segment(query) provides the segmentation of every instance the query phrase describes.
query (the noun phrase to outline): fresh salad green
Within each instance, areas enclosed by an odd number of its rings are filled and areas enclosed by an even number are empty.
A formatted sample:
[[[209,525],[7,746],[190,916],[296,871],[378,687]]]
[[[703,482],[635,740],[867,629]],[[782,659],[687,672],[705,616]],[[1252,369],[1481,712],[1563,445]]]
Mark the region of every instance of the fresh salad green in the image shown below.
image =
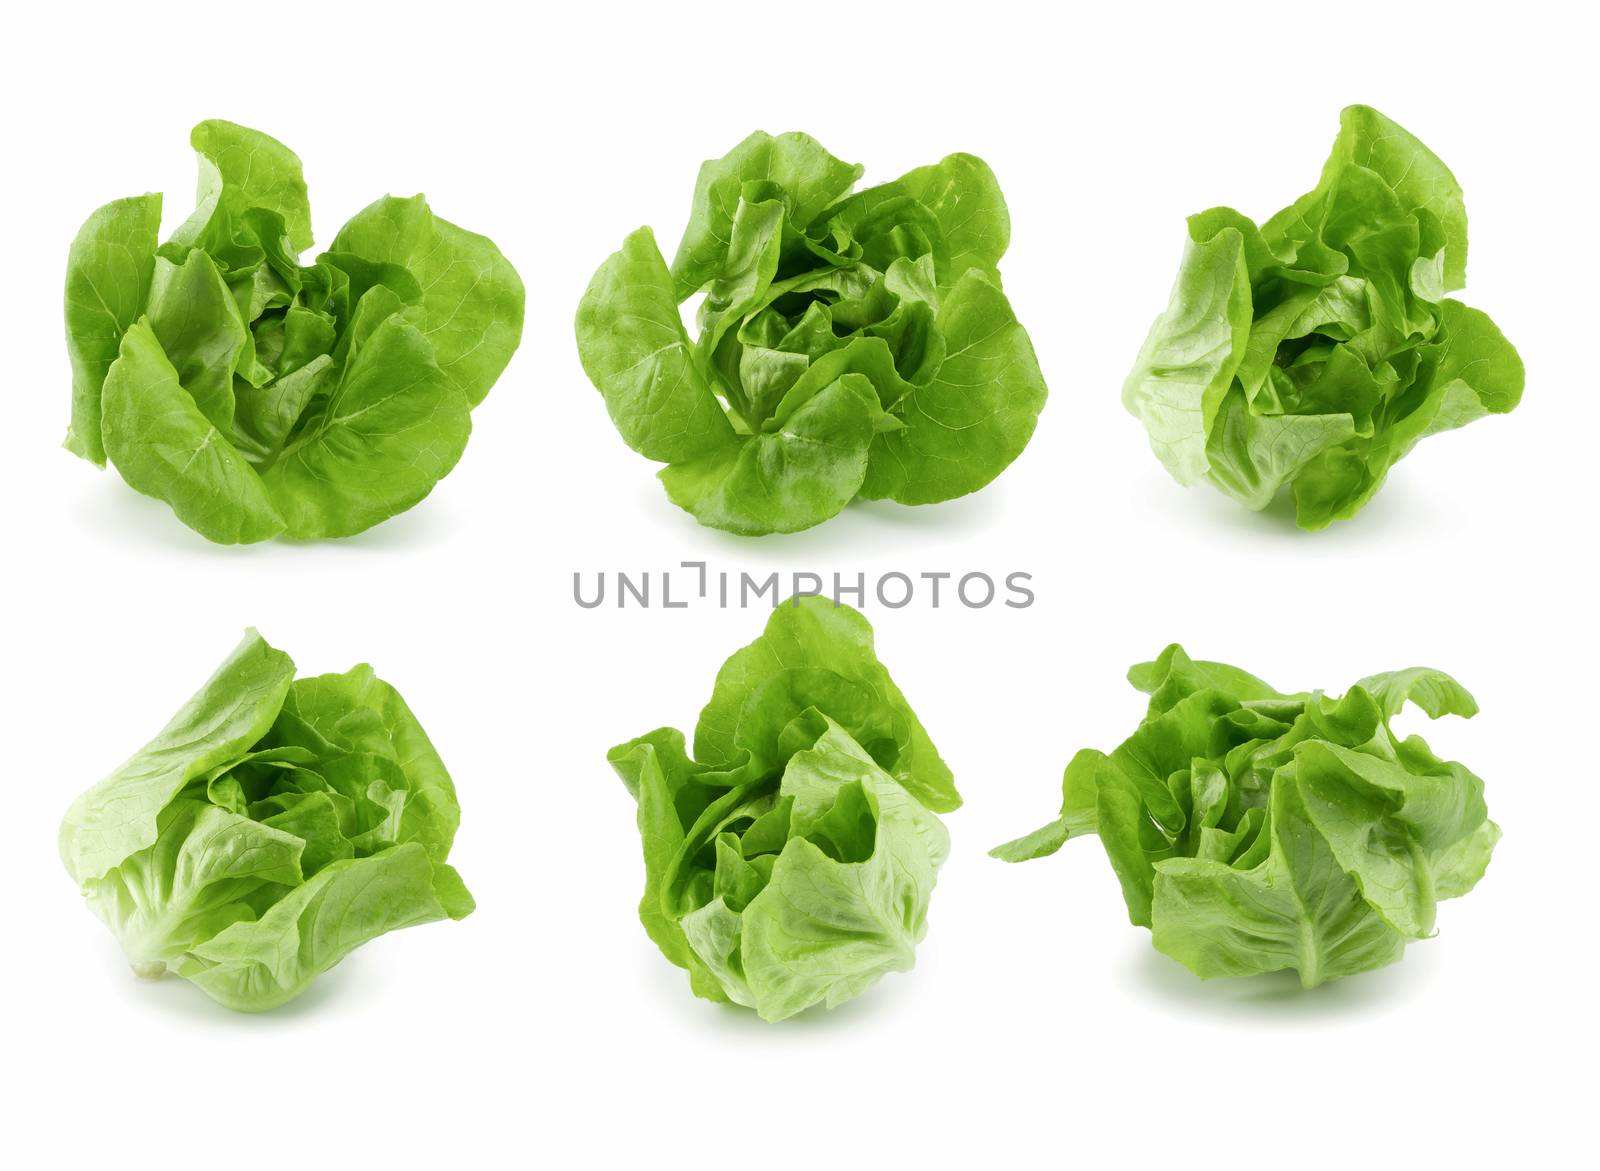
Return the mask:
[[[659,473],[670,498],[704,525],[748,535],[798,531],[828,520],[857,497],[923,504],[951,499],[983,488],[1022,453],[1047,395],[1029,338],[1002,291],[998,264],[1009,242],[1009,215],[994,175],[980,159],[960,153],[879,186],[851,192],[864,168],[842,162],[807,135],[756,133],[700,170],[688,225],[669,269],[649,228],[638,229],[598,270],[578,307],[576,329],[581,360],[624,440],[641,455],[668,465]],[[699,337],[691,342],[678,306],[700,292]]]
[[[1418,735],[1400,739],[1389,725],[1409,699],[1432,718],[1478,712],[1472,696],[1446,674],[1422,667],[1369,676],[1335,700],[1320,692],[1282,693],[1236,667],[1192,660],[1175,644],[1153,661],[1132,667],[1128,680],[1151,698],[1139,729],[1109,755],[1086,748],[1065,769],[1061,814],[1054,822],[991,853],[1010,862],[1053,854],[1069,837],[1098,834],[1119,880],[1132,923],[1151,928],[1155,947],[1205,978],[1294,969],[1306,987],[1396,962],[1407,942],[1433,935],[1437,901],[1468,893],[1484,873],[1501,831],[1487,816],[1481,780],[1462,765],[1437,758]]]
[[[951,774],[902,694],[874,654],[871,625],[851,608],[810,596],[779,605],[759,638],[726,661],[697,723],[691,759],[682,732],[665,727],[613,748],[608,758],[636,800],[646,879],[639,914],[647,933],[671,962],[688,970],[693,991],[706,999],[749,1006],[767,1021],[781,1020],[819,1003],[832,1007],[861,993],[886,973],[911,969],[937,872],[948,852],[948,835],[936,812],[950,812],[961,804]]]
[[[522,281],[492,242],[435,216],[423,198],[384,197],[356,215],[308,267],[297,258],[312,245],[309,206],[299,160],[286,146],[257,131],[214,119],[196,125],[190,138],[201,163],[197,210],[159,245],[162,197],[153,193],[117,200],[92,213],[70,248],[64,309],[74,382],[67,448],[102,467],[108,458],[134,489],[166,502],[183,522],[215,543],[254,542],[281,534],[299,538],[339,537],[359,532],[414,506],[454,467],[468,439],[471,409],[484,399],[520,342],[524,302]]]
[[[447,859],[460,818],[454,787],[434,748],[400,695],[364,664],[343,673],[296,679],[293,661],[252,631],[155,739],[73,803],[60,827],[60,856],[92,909],[117,936],[136,974],[153,978],[170,971],[189,980],[229,1009],[268,1010],[297,996],[356,947],[397,928],[470,914],[475,902]]]
[[[1355,105],[1343,111],[1340,132],[1316,188],[1259,226],[1232,208],[1218,207],[1189,217],[1189,239],[1167,310],[1156,320],[1123,390],[1124,404],[1145,424],[1153,450],[1173,476],[1185,486],[1204,479],[1252,509],[1263,509],[1287,486],[1301,527],[1314,530],[1358,513],[1382,486],[1390,468],[1424,438],[1515,407],[1523,393],[1524,369],[1517,353],[1486,314],[1447,296],[1466,282],[1467,220],[1461,189],[1447,167],[1414,136],[1373,109]]]

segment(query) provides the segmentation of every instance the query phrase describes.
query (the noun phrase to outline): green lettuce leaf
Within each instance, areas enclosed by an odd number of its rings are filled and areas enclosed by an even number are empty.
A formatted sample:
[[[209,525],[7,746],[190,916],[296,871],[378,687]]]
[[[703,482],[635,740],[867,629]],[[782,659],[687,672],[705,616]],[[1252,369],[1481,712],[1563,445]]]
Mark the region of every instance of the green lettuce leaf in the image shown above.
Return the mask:
[[[453,784],[427,737],[399,694],[363,664],[347,673],[295,680],[292,660],[252,632],[154,740],[73,803],[61,825],[60,855],[91,908],[116,935],[135,973],[151,979],[170,971],[194,982],[224,1006],[243,1011],[269,1010],[293,998],[356,947],[398,927],[470,914],[474,900],[446,860],[460,819]]]
[[[288,448],[259,477],[284,517],[286,533],[295,537],[342,536],[357,533],[420,502],[461,457],[470,431],[469,405],[463,393],[441,373],[425,335],[401,314],[387,315],[364,341],[353,346],[316,429]]]
[[[293,252],[309,250],[313,243],[308,196],[300,161],[286,146],[264,134],[230,122],[215,119],[198,123],[191,133],[191,144],[198,156],[200,171],[195,211],[174,234],[173,242],[183,248],[192,248],[225,220],[236,220],[253,207],[268,210],[280,216]]]
[[[438,368],[473,408],[481,403],[507,365],[521,338],[525,293],[519,276],[491,240],[436,217],[420,194],[409,199],[386,196],[353,217],[337,234],[331,250],[402,268],[416,279],[422,295],[410,317],[432,348]]]
[[[162,201],[158,193],[117,200],[93,212],[74,239],[69,255],[65,297],[65,314],[69,355],[72,366],[72,414],[65,447],[102,467],[106,460],[101,431],[101,390],[107,370],[118,355],[123,336],[140,317],[149,294],[159,233]]]
[[[832,1007],[861,993],[888,972],[909,970],[926,927],[927,909],[937,871],[949,852],[948,834],[935,813],[960,805],[950,773],[873,651],[870,627],[857,612],[816,598],[798,598],[777,608],[763,636],[727,660],[696,729],[693,759],[680,732],[663,728],[613,748],[608,758],[635,799],[647,881],[638,912],[647,933],[671,962],[687,970],[696,996],[753,1008],[766,1021],[783,1020],[817,1004]]]
[[[298,157],[273,138],[229,122],[207,121],[191,134],[201,168],[196,210],[159,246],[160,196],[117,201],[97,211],[80,232],[69,257],[66,296],[68,344],[73,366],[73,413],[66,446],[98,464],[109,458],[131,488],[166,502],[180,519],[213,542],[248,543],[283,534],[299,538],[346,537],[413,507],[452,469],[467,443],[471,413],[503,371],[520,339],[525,292],[516,273],[491,242],[435,216],[422,197],[381,199],[354,217],[315,262],[302,266],[298,254],[311,246],[310,212]]]
[[[1123,404],[1144,423],[1154,453],[1181,484],[1208,481],[1253,510],[1265,508],[1284,491],[1292,492],[1299,526],[1314,530],[1357,513],[1381,487],[1391,468],[1423,438],[1517,406],[1525,383],[1521,358],[1485,315],[1446,296],[1466,282],[1467,220],[1460,188],[1446,166],[1410,133],[1369,107],[1351,106],[1342,113],[1340,132],[1316,188],[1259,226],[1231,208],[1215,208],[1189,218],[1189,238],[1168,306],[1154,324],[1123,389]]]
[[[1062,815],[1043,828],[991,852],[1011,863],[1049,855],[1073,836],[1098,834],[1121,884],[1131,922],[1151,928],[1154,946],[1203,977],[1295,970],[1306,987],[1396,962],[1407,942],[1433,935],[1437,901],[1466,894],[1484,874],[1500,830],[1487,816],[1482,782],[1462,765],[1437,759],[1420,737],[1398,739],[1388,725],[1409,700],[1433,718],[1477,713],[1472,695],[1444,673],[1423,667],[1369,676],[1334,701],[1321,692],[1281,693],[1254,676],[1226,664],[1193,661],[1176,644],[1128,673],[1131,683],[1151,696],[1145,718],[1133,735],[1108,756],[1089,748],[1076,754],[1064,775]]]
[[[660,474],[670,499],[705,525],[745,535],[798,531],[822,523],[858,497],[919,505],[953,499],[984,487],[1016,459],[1030,439],[1047,393],[1031,344],[1002,290],[998,266],[1009,242],[1009,217],[995,177],[981,160],[961,153],[878,186],[852,193],[862,168],[842,162],[805,134],[756,134],[701,169],[688,226],[670,268],[647,227],[637,230],[597,271],[576,311],[579,356],[625,443],[666,466]],[[696,339],[683,327],[679,306],[702,293]]]
[[[281,533],[286,526],[272,494],[245,456],[226,439],[184,386],[149,323],[142,320],[130,328],[104,382],[101,405],[104,449],[130,487],[167,502],[179,519],[209,540],[227,544],[259,541]]]
[[[702,711],[693,737],[696,758],[725,766],[748,760],[760,771],[774,766],[787,754],[785,735],[794,719],[814,707],[845,728],[891,775],[929,809],[949,813],[962,804],[951,773],[901,691],[876,656],[871,624],[856,610],[813,597],[798,597],[775,607],[761,636],[731,656],[718,672],[712,696]]]

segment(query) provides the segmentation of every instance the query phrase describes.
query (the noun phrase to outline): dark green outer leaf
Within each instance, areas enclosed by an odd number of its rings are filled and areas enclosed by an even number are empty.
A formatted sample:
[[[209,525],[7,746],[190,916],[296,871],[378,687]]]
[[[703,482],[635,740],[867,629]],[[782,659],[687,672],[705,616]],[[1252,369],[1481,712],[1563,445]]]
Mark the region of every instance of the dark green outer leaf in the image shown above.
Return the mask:
[[[1438,336],[1426,352],[1432,363],[1422,374],[1421,400],[1388,427],[1371,438],[1356,438],[1313,459],[1293,485],[1297,522],[1302,528],[1315,529],[1356,514],[1381,488],[1389,469],[1426,437],[1464,426],[1491,413],[1509,413],[1520,401],[1526,375],[1520,356],[1484,313],[1451,299],[1440,305]]]
[[[1426,211],[1439,222],[1443,230],[1445,253],[1442,288],[1447,292],[1464,287],[1467,258],[1467,219],[1461,187],[1448,167],[1415,136],[1373,108],[1355,104],[1342,110],[1340,131],[1324,171],[1323,186],[1336,176],[1342,165],[1352,164],[1375,172],[1393,190],[1407,212]]]
[[[1431,668],[1416,667],[1398,671],[1381,673],[1364,678],[1355,685],[1374,697],[1387,721],[1398,715],[1408,700],[1414,703],[1434,720],[1450,714],[1469,719],[1478,713],[1478,704],[1469,692],[1449,675]]]
[[[996,286],[1000,285],[998,264],[1008,248],[1010,236],[1009,214],[995,175],[984,161],[970,154],[955,153],[932,165],[914,169],[896,180],[856,193],[829,210],[827,217],[838,216],[850,225],[867,218],[877,209],[894,200],[908,196],[932,214],[940,229],[942,245],[935,255],[939,288],[949,292],[970,269],[976,268]]]
[[[744,184],[755,180],[782,188],[789,223],[801,231],[855,183],[864,169],[835,158],[810,136],[794,132],[773,136],[757,130],[721,159],[706,161],[699,171],[690,216],[671,268],[678,303],[705,286],[722,270],[732,236],[732,226]]]
[[[590,379],[602,393],[612,420],[630,447],[651,459],[669,463],[696,459],[731,445],[735,433],[698,365],[680,317],[671,279],[649,228],[639,228],[597,271],[577,309],[576,329],[580,358]]]
[[[693,955],[679,927],[663,908],[662,890],[665,877],[685,838],[685,829],[673,799],[674,792],[683,786],[694,765],[687,757],[682,733],[672,729],[663,729],[612,749],[607,757],[637,802],[637,821],[644,856],[645,888],[637,911],[648,935],[674,965],[693,971]]]
[[[518,274],[491,240],[435,216],[421,195],[407,199],[385,196],[352,218],[337,234],[331,250],[357,253],[366,260],[404,266],[421,285],[422,299],[412,318],[433,348],[438,367],[474,408],[482,401],[505,368],[521,340],[526,292]]]
[[[215,428],[232,442],[235,416],[234,377],[250,336],[232,292],[208,255],[195,249],[178,266],[158,256],[150,286],[148,323],[167,360],[172,364],[181,385]]]
[[[1435,387],[1445,389],[1447,402],[1469,391],[1486,413],[1508,413],[1520,403],[1525,383],[1525,370],[1519,354],[1485,313],[1454,300],[1447,300],[1441,304],[1441,350],[1433,377]],[[1471,408],[1454,411],[1442,408],[1419,438],[1446,429],[1439,424],[1461,425]]]
[[[1178,643],[1167,645],[1154,661],[1133,665],[1127,673],[1128,682],[1138,690],[1151,696],[1147,716],[1154,716],[1166,712],[1183,699],[1202,690],[1219,691],[1242,702],[1260,700],[1289,698],[1252,674],[1227,664],[1192,660]]]
[[[903,504],[933,503],[955,498],[983,488],[1015,460],[1029,442],[1048,393],[1030,341],[1000,289],[977,270],[968,270],[939,309],[938,323],[947,351],[933,381],[910,392],[894,409],[901,427],[877,434],[861,495],[869,499],[889,497]]]
[[[217,429],[182,385],[149,325],[140,321],[125,334],[121,354],[108,371],[102,397],[104,449],[124,480],[137,491],[167,502],[181,520],[211,541],[227,544],[259,541],[285,531],[284,519],[256,471]]]
[[[1121,884],[1132,922],[1149,926],[1155,863],[1172,852],[1162,837],[1160,847],[1152,848],[1157,826],[1168,837],[1185,829],[1187,817],[1167,786],[1168,778],[1209,753],[1214,722],[1237,709],[1237,701],[1218,690],[1198,690],[1158,715],[1150,717],[1110,755],[1097,774],[1097,830]]]
[[[299,157],[281,142],[257,130],[222,120],[207,120],[196,125],[191,132],[191,144],[201,159],[201,174],[196,212],[173,234],[173,242],[185,248],[196,244],[220,203],[227,215],[236,216],[251,208],[264,208],[281,216],[295,254],[313,246],[308,197]]]
[[[706,526],[746,535],[800,531],[838,514],[861,489],[869,467],[869,452],[875,436],[874,421],[880,413],[876,391],[864,375],[846,374],[798,407],[773,429],[750,436],[729,437],[722,448],[708,456],[667,466],[659,474],[670,499]]]
[[[962,804],[951,774],[904,697],[875,655],[871,625],[855,610],[818,597],[797,597],[775,609],[761,637],[731,656],[719,672],[712,697],[702,712],[694,734],[694,755],[701,761],[728,764],[751,756],[758,767],[769,767],[782,757],[773,731],[813,706],[810,689],[822,685],[864,688],[872,702],[851,721],[829,712],[906,790],[934,812],[949,812]],[[767,688],[763,685],[780,676],[797,684],[797,690]],[[876,727],[888,727],[891,743],[879,743]],[[804,668],[819,672],[820,679],[795,674]]]
[[[1062,811],[1059,817],[1036,831],[990,850],[990,856],[1006,862],[1022,862],[1048,856],[1058,851],[1071,837],[1098,832],[1098,774],[1107,757],[1096,749],[1080,749],[1064,770]]]
[[[158,193],[118,200],[95,211],[76,235],[69,254],[65,293],[65,317],[69,354],[73,370],[72,417],[64,446],[76,454],[103,467],[105,460],[101,421],[101,390],[109,367],[116,357],[124,334],[139,318],[148,296],[160,226],[162,198]]]
[[[409,790],[396,842],[419,842],[434,861],[443,862],[450,851],[461,818],[455,788],[447,770],[423,728],[397,690],[377,676],[369,665],[361,664],[346,672],[298,679],[294,683],[287,701],[297,716],[331,742],[349,751],[369,753],[395,761],[403,772]]]
[[[328,410],[318,427],[263,473],[261,479],[283,517],[288,535],[299,537],[345,536],[360,532],[417,504],[454,466],[464,449],[470,430],[469,405],[459,389],[443,376],[434,362],[432,346],[415,327],[397,315],[384,319],[351,358]]]

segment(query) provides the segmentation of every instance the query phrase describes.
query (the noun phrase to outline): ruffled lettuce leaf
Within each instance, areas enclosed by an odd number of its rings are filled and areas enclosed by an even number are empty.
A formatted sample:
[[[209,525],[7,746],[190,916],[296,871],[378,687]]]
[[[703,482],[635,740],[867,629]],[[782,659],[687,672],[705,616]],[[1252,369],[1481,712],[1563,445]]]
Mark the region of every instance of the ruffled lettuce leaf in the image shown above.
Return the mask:
[[[759,770],[771,769],[786,753],[784,737],[794,719],[814,707],[842,726],[871,756],[924,805],[938,812],[951,812],[961,804],[952,775],[902,693],[876,655],[871,625],[858,611],[823,599],[800,596],[776,607],[760,637],[732,655],[718,672],[712,696],[700,714],[693,741],[697,759],[725,765],[748,760]]]

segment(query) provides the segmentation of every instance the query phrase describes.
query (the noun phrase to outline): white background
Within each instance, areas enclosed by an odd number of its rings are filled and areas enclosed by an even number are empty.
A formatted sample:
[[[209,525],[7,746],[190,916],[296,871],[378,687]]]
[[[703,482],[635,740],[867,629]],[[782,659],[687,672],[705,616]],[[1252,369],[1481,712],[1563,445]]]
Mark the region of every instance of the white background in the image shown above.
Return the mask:
[[[8,35],[3,307],[6,456],[5,756],[4,1143],[28,1166],[310,1165],[871,1167],[880,1165],[1371,1166],[1570,1163],[1593,1098],[1595,301],[1594,32],[1525,2],[1480,16],[1468,5],[1173,5],[1049,19],[1043,5],[973,4],[475,6],[52,5]],[[921,510],[870,505],[796,537],[745,541],[696,528],[616,435],[574,357],[571,314],[593,268],[639,223],[654,225],[670,257],[698,168],[755,128],[807,130],[878,182],[959,149],[982,154],[1002,180],[1014,226],[1004,279],[1052,389],[1036,438],[1014,468],[978,497]],[[61,450],[69,402],[59,294],[68,240],[91,209],[122,194],[166,190],[169,229],[191,206],[190,124],[214,115],[267,129],[302,155],[319,241],[374,197],[425,191],[439,214],[495,238],[529,289],[523,348],[480,410],[464,461],[421,508],[338,544],[213,548],[119,481]],[[603,761],[608,745],[666,722],[690,729],[722,658],[759,632],[759,611],[578,609],[573,572],[664,570],[688,558],[730,570],[1032,572],[1039,601],[1028,611],[869,607],[881,651],[967,795],[914,974],[891,977],[845,1008],[775,1026],[693,999],[633,917],[641,876],[631,802]],[[1131,928],[1099,845],[1078,841],[1049,861],[1007,868],[983,851],[1053,815],[1061,766],[1080,745],[1115,746],[1143,711],[1122,673],[1173,639],[1289,687],[1337,690],[1370,671],[1428,663],[1475,690],[1483,714],[1427,731],[1434,748],[1478,771],[1505,836],[1485,881],[1397,966],[1302,995],[1292,978],[1201,984]],[[1360,518],[1316,535],[1167,479],[1117,390],[1177,270],[1185,214],[1224,202],[1262,219],[1314,184],[1346,102],[1372,103],[1427,141],[1464,184],[1472,220],[1468,301],[1488,311],[1525,356],[1529,388],[1519,411],[1422,444]],[[68,801],[154,733],[252,623],[311,674],[367,660],[404,692],[454,773],[464,809],[455,860],[480,902],[477,915],[377,940],[281,1012],[232,1016],[183,982],[137,983],[55,859],[55,826]]]

